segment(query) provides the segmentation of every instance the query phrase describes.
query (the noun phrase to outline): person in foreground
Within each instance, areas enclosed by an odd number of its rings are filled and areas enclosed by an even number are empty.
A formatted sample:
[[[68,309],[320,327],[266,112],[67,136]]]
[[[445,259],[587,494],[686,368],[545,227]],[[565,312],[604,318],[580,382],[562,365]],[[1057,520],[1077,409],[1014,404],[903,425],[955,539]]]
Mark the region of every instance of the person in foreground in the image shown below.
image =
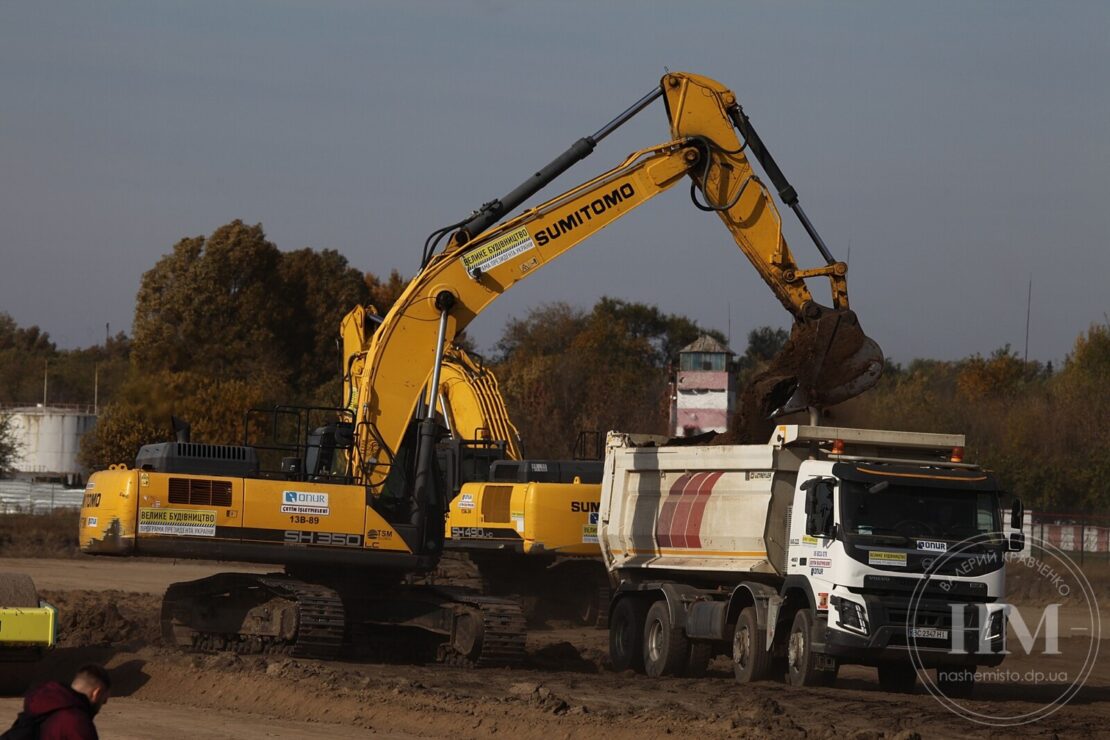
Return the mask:
[[[107,703],[110,696],[111,684],[108,672],[101,665],[89,664],[78,669],[70,686],[66,686],[56,681],[47,682],[29,692],[25,697],[23,710],[10,730],[3,734],[0,738],[11,738],[36,737],[42,740],[99,740],[93,719],[102,706]]]

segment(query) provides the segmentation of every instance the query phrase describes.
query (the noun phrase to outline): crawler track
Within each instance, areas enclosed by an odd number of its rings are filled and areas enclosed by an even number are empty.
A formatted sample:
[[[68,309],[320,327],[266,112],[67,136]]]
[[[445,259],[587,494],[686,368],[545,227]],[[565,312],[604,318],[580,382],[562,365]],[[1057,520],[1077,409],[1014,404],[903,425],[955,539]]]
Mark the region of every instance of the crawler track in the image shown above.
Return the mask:
[[[337,656],[343,643],[345,627],[345,612],[339,595],[332,589],[279,574],[263,575],[228,573],[189,582],[171,584],[163,599],[161,617],[163,638],[185,650],[200,652],[232,651],[238,653],[287,653],[299,657],[330,659]]]

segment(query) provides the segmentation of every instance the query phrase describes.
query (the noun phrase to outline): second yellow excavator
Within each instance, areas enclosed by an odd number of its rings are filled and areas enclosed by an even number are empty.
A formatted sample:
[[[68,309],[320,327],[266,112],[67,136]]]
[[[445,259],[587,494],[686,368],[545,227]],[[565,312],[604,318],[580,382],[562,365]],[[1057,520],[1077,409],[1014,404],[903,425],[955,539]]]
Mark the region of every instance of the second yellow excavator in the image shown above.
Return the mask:
[[[523,656],[523,617],[516,602],[443,587],[408,585],[410,577],[434,570],[443,552],[450,494],[437,467],[437,445],[443,433],[436,395],[442,383],[444,358],[454,338],[497,297],[591,235],[686,178],[696,207],[718,215],[740,248],[796,320],[789,349],[750,392],[741,429],[760,426],[772,414],[837,403],[875,384],[882,370],[882,353],[863,333],[848,306],[845,263],[835,261],[798,205],[797,196],[766,150],[731,91],[713,80],[693,74],[667,73],[659,86],[593,135],[582,139],[503,198],[490,201],[465,219],[435,231],[425,244],[422,268],[375,329],[351,381],[352,394],[322,427],[309,422],[314,410],[281,410],[299,432],[295,445],[206,445],[183,439],[141,449],[132,469],[124,465],[91,476],[80,524],[81,549],[95,554],[185,557],[273,563],[284,571],[268,575],[229,573],[170,586],[162,606],[163,631],[168,641],[196,650],[287,651],[302,655],[335,656],[349,644],[408,649],[429,646],[439,660],[481,664],[514,663]],[[616,167],[504,222],[517,207],[594,149],[596,144],[657,98],[663,98],[670,121],[671,140],[636,152]],[[796,212],[827,263],[814,269],[799,269],[783,237],[777,208],[749,164],[749,154],[757,159],[787,205]],[[805,280],[826,277],[831,287],[831,308],[814,302]]]

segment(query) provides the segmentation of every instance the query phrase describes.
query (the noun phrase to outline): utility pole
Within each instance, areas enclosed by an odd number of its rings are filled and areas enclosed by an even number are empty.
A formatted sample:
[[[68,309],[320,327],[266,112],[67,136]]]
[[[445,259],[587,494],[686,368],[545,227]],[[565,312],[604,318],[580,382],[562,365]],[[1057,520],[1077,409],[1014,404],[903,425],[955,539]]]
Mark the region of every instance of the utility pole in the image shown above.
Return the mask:
[[[1028,284],[1027,307],[1027,312],[1025,334],[1025,340],[1024,363],[1027,364],[1028,360],[1029,335],[1030,327],[1031,303],[1032,280],[1031,275]]]
[[[44,362],[44,373],[43,396],[43,408],[45,409],[47,405],[48,383],[48,366],[49,362],[47,358]]]

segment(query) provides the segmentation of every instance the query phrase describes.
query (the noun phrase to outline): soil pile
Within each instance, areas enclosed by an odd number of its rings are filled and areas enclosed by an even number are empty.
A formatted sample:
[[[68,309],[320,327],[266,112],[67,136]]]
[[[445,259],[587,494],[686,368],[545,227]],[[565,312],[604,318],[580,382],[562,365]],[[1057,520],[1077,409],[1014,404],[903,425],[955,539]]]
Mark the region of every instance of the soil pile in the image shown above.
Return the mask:
[[[159,611],[161,597],[111,590],[107,591],[45,591],[39,595],[58,609],[58,646],[63,647],[96,647],[100,646],[158,644],[160,640]]]
[[[0,557],[35,557],[64,558],[78,556],[78,528],[79,512],[75,510],[58,510],[49,514],[6,514],[0,518]]]

